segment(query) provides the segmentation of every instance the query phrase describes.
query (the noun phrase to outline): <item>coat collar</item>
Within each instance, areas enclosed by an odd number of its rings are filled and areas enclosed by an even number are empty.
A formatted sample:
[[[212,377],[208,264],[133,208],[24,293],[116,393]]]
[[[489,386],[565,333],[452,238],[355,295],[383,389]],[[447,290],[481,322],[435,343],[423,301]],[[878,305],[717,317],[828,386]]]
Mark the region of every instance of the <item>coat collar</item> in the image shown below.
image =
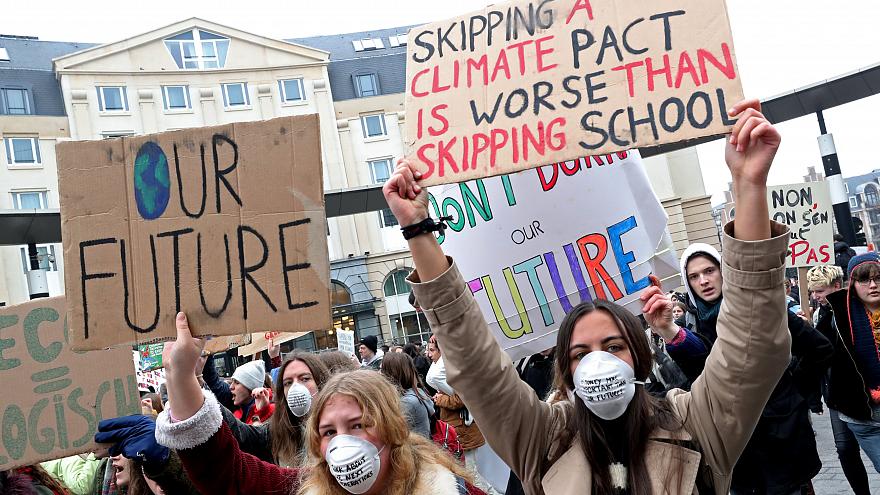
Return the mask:
[[[696,481],[702,455],[698,452],[687,448],[680,448],[668,441],[691,441],[692,437],[683,429],[674,432],[658,429],[653,432],[647,445],[645,459],[652,487],[652,493],[669,493],[675,495],[689,495],[697,493]],[[592,486],[592,472],[577,438],[569,448],[550,468],[541,480],[544,493],[556,495],[583,495],[585,486]],[[677,464],[683,464],[681,483],[678,482]],[[573,473],[577,473],[577,483],[573,482]]]

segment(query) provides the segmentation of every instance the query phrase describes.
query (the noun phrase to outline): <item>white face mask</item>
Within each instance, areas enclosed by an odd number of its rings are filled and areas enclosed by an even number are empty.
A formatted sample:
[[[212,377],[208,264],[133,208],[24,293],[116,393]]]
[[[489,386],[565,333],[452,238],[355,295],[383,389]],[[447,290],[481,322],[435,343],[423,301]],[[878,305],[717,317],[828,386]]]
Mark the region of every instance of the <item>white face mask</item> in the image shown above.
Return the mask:
[[[312,396],[308,389],[303,385],[297,382],[297,383],[292,384],[288,390],[286,398],[289,409],[296,417],[300,418],[305,416],[309,413],[312,403]]]
[[[576,393],[592,413],[604,420],[613,420],[622,416],[635,394],[635,384],[645,384],[635,379],[633,368],[627,363],[610,353],[602,351],[593,351],[588,354],[580,361],[574,373],[573,379]]]
[[[352,494],[362,494],[368,491],[373,485],[378,477],[380,469],[380,451],[370,442],[361,438],[349,435],[338,434],[328,444],[325,457],[332,475],[334,476],[341,487]]]

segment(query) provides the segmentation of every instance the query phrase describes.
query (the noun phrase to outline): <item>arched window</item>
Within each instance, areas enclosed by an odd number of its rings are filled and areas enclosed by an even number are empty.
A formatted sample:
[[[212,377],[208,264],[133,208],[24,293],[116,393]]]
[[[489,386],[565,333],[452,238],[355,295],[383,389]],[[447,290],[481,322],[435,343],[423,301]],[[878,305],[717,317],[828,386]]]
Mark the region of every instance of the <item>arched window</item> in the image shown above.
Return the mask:
[[[346,305],[351,305],[351,295],[346,286],[340,282],[333,280],[331,282],[330,294],[331,304],[332,307]]]
[[[878,205],[878,192],[876,187],[872,185],[867,185],[864,191],[866,203],[868,207],[874,207]]]
[[[410,291],[410,286],[406,279],[410,272],[406,269],[398,269],[390,274],[384,285],[384,293],[386,297],[390,297],[400,295],[407,295]]]

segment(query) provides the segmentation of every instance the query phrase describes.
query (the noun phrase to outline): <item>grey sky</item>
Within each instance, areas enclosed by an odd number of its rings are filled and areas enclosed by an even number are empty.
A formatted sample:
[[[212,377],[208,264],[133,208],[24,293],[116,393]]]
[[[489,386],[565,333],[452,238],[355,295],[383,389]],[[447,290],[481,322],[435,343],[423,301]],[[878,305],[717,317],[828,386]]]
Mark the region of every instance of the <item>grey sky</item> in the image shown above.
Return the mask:
[[[272,38],[284,38],[339,33],[422,23],[462,14],[490,3],[483,0],[402,1],[398,0],[263,1],[259,2],[186,0],[127,3],[87,0],[69,1],[44,0],[17,3],[12,16],[0,17],[0,32],[7,34],[35,35],[44,40],[99,42],[117,41],[190,17],[199,17]],[[728,3],[738,62],[746,96],[765,98],[880,62],[880,27],[880,3],[873,1],[822,2],[817,0],[733,0]],[[858,175],[880,167],[875,154],[865,143],[877,143],[878,124],[871,118],[880,114],[880,97],[874,97],[827,111],[825,115],[829,130],[834,134],[844,176]],[[782,124],[783,145],[770,176],[770,183],[800,182],[808,164],[822,167],[817,144],[818,126],[813,116]],[[729,179],[723,160],[722,144],[718,142],[699,146],[706,190],[718,200]]]

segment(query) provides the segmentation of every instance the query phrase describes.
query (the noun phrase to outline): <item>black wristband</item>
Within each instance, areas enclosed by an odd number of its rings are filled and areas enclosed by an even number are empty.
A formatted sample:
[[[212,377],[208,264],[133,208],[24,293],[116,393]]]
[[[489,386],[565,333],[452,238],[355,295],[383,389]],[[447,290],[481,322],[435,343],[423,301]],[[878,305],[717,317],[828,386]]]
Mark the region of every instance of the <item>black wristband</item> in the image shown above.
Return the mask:
[[[449,217],[440,217],[438,222],[435,222],[432,218],[428,217],[420,222],[410,225],[402,227],[401,230],[405,240],[409,240],[420,235],[427,233],[438,232],[442,235],[447,227],[444,222],[452,219]]]

